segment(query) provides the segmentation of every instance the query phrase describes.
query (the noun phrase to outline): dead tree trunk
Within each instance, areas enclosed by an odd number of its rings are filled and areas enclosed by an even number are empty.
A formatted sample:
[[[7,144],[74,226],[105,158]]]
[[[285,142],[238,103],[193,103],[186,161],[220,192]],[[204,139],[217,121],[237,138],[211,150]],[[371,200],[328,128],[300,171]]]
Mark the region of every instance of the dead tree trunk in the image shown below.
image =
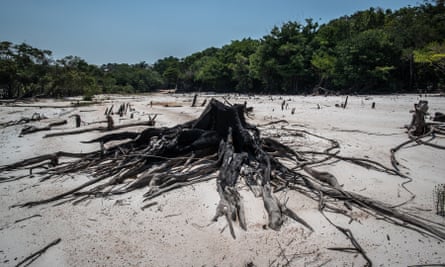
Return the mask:
[[[107,118],[107,126],[108,130],[112,130],[114,127],[114,121],[111,115],[107,115],[106,120]]]
[[[195,107],[196,106],[197,98],[198,95],[196,93],[193,98],[193,100],[191,106],[191,107]]]
[[[436,112],[434,116],[433,121],[441,122],[445,122],[445,114],[444,114],[440,112]]]
[[[81,118],[79,114],[73,114],[75,115],[71,115],[70,117],[74,117],[75,118],[75,122],[76,128],[79,128],[81,126],[81,122],[82,122]]]
[[[348,97],[347,95],[345,101],[342,105],[342,107],[344,110],[347,106],[348,102]]]
[[[427,115],[428,109],[428,102],[424,100],[420,100],[418,103],[414,104],[414,110],[411,111],[413,114],[411,122],[409,126],[408,127],[408,132],[414,136],[420,136],[428,132],[429,131],[429,127],[427,125],[425,121],[425,116]]]

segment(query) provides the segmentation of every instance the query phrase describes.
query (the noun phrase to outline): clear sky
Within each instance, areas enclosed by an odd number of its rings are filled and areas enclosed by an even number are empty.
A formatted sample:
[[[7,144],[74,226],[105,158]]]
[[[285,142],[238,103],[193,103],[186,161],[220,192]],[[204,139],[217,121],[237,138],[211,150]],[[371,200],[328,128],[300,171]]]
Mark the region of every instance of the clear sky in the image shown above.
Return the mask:
[[[256,39],[268,34],[275,24],[279,26],[286,21],[297,21],[303,23],[306,18],[312,18],[321,24],[344,15],[350,15],[357,11],[375,7],[394,10],[402,7],[419,5],[419,0],[314,0],[310,1],[288,0],[0,0],[0,41],[10,41],[14,43],[26,42],[34,47],[53,51],[53,58],[57,59],[70,55],[78,56],[93,64],[116,63],[137,63],[145,60],[149,64],[167,56],[183,57],[210,47],[220,47],[232,41],[250,37]]]

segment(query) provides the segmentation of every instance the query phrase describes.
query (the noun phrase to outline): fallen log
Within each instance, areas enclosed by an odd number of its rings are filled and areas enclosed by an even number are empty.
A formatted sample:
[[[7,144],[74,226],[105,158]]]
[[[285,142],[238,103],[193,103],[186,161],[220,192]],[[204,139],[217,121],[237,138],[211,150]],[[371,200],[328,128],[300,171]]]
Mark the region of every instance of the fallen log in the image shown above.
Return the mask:
[[[48,134],[47,134],[42,138],[47,138],[51,137],[69,135],[73,135],[88,132],[94,131],[105,132],[113,130],[116,130],[130,127],[141,126],[150,126],[154,123],[151,121],[137,122],[125,124],[114,126],[114,123],[110,123],[110,120],[107,121],[109,122],[107,127],[103,127],[99,126],[100,127],[87,128],[71,131],[56,132]]]
[[[440,112],[436,112],[434,116],[433,121],[441,122],[445,122],[445,114],[444,114]]]
[[[25,124],[31,122],[39,121],[45,119],[49,119],[44,115],[39,113],[35,113],[30,117],[22,117],[21,119],[17,120],[12,120],[4,123],[0,123],[0,127],[4,128],[12,126],[21,124]]]
[[[57,120],[59,121],[55,121],[43,127],[41,127],[29,125],[23,127],[19,135],[21,138],[21,136],[37,132],[42,131],[47,131],[51,130],[52,127],[57,126],[63,125],[67,123],[67,121],[65,120]]]

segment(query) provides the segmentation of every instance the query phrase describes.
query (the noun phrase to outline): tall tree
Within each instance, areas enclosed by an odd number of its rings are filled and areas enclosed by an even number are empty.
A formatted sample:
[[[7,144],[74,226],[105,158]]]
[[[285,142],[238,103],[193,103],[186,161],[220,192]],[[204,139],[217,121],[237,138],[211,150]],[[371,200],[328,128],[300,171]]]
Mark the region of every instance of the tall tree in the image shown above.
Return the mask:
[[[336,85],[347,90],[366,92],[372,89],[379,90],[387,90],[391,88],[392,82],[391,74],[400,58],[401,53],[393,43],[389,39],[387,34],[382,30],[368,30],[358,34],[349,40],[346,40],[338,45],[336,49],[337,57],[341,59],[336,61]]]
[[[156,62],[153,67],[154,71],[157,71],[162,77],[164,81],[163,86],[167,88],[176,88],[179,81],[179,75],[181,71],[181,63],[179,59],[175,57],[169,56],[171,57],[166,57],[157,61]]]

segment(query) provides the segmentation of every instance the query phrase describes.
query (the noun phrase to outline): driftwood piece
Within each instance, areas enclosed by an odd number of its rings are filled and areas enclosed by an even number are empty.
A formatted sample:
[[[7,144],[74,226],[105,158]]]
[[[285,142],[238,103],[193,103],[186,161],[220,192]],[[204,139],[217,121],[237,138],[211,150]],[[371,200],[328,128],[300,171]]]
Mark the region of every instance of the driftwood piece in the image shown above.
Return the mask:
[[[32,218],[39,217],[43,217],[39,214],[35,214],[24,218],[15,220],[14,223],[18,223]]]
[[[0,123],[0,127],[3,128],[21,124],[25,124],[31,122],[39,121],[44,119],[48,119],[44,114],[36,113],[35,113],[30,117],[22,117],[22,118],[18,120],[14,120],[3,123]]]
[[[61,240],[62,239],[58,238],[47,245],[41,249],[33,253],[15,265],[16,267],[23,266],[28,266],[38,258],[50,248],[53,246],[57,245]]]
[[[23,127],[19,135],[20,136],[21,136],[37,132],[42,131],[47,131],[51,130],[52,127],[57,126],[63,125],[67,123],[67,121],[65,120],[57,120],[43,127],[41,127],[29,125]]]
[[[149,203],[141,207],[141,210],[145,210],[145,209],[149,208],[158,204],[159,203],[155,201],[150,203]]]

